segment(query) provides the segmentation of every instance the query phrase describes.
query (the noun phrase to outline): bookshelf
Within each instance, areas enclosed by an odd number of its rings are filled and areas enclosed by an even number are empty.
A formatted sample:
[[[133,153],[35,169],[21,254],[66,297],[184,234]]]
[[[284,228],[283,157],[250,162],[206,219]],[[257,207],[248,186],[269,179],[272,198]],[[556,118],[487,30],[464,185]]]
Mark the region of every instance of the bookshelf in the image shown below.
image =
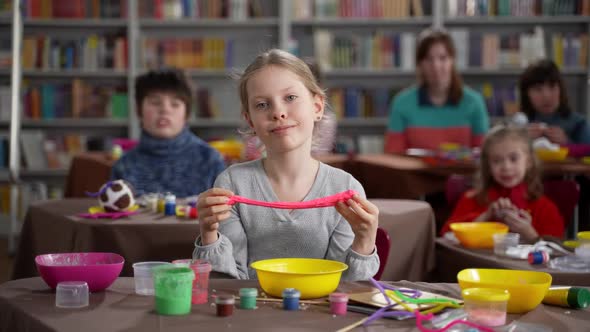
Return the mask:
[[[145,0],[99,0],[110,7],[109,14],[101,18],[47,18],[42,15],[26,15],[19,24],[23,31],[23,37],[18,37],[27,50],[27,36],[39,35],[65,39],[92,35],[126,39],[127,43],[123,68],[114,69],[113,65],[88,68],[17,67],[23,79],[23,93],[29,85],[62,84],[77,81],[115,86],[126,93],[127,117],[29,119],[24,116],[17,130],[40,132],[48,135],[84,133],[88,135],[139,138],[140,132],[133,99],[134,78],[151,67],[180,65],[197,86],[195,115],[188,123],[196,134],[206,139],[238,135],[236,129],[243,125],[235,83],[230,77],[243,70],[256,54],[273,46],[292,51],[302,57],[316,58],[323,66],[322,83],[328,91],[336,91],[335,104],[348,92],[352,98],[365,95],[376,96],[373,105],[379,100],[379,111],[357,111],[353,117],[342,116],[338,123],[339,133],[345,142],[360,146],[359,136],[383,137],[388,120],[382,105],[396,92],[416,81],[413,51],[417,34],[427,27],[443,27],[465,38],[478,34],[517,35],[534,33],[535,27],[542,27],[546,53],[552,57],[553,34],[560,34],[565,39],[590,33],[590,0],[556,0],[543,11],[543,0],[521,0],[511,8],[508,0],[487,1],[465,0],[398,0],[389,2],[381,0],[232,0],[225,10],[219,7],[221,0],[186,1],[174,0],[159,1]],[[460,71],[468,85],[492,94],[487,98],[514,98],[513,88],[522,69],[521,65],[471,65],[467,53]],[[586,48],[585,61],[562,67],[574,109],[587,113],[588,103],[589,56]],[[64,182],[65,169],[29,170],[25,167],[17,172],[21,181]],[[354,45],[368,39],[375,43],[400,46],[396,60],[384,60],[392,51],[385,45],[386,54],[368,53],[368,44],[355,50]],[[186,54],[205,54],[203,44],[214,45],[209,51],[224,59],[223,63],[208,63],[186,60]],[[0,86],[9,84],[12,73],[10,66],[1,65],[9,53],[0,42]],[[364,62],[333,63],[331,53],[334,49],[343,54],[365,54]],[[9,39],[15,25],[11,16],[0,14],[0,39]],[[11,123],[0,111],[0,139],[10,131]],[[165,48],[171,57],[159,58],[157,52],[149,55],[150,45]],[[317,46],[323,39],[333,43],[325,59],[327,50]],[[7,168],[0,168],[0,182],[7,182],[9,178]],[[62,3],[84,4],[86,0],[70,0]],[[482,6],[494,3],[502,8],[493,8]],[[579,8],[570,7],[572,2],[580,4]],[[378,64],[373,63],[373,55],[379,59]],[[20,0],[25,5],[32,0]]]
[[[504,115],[511,106],[495,107],[490,104],[500,105],[506,102],[516,105],[518,97],[516,90],[518,77],[530,59],[541,56],[540,49],[544,50],[544,55],[557,63],[564,78],[569,99],[573,109],[578,111],[588,117],[588,85],[589,73],[588,38],[590,31],[590,1],[584,0],[579,1],[563,0],[550,1],[534,0],[523,0],[519,1],[499,0],[495,3],[466,0],[452,0],[445,2],[441,12],[441,22],[456,37],[455,44],[460,45],[458,58],[463,58],[460,69],[466,84],[480,90],[485,97],[491,117],[499,117]],[[496,48],[492,50],[486,46],[486,39],[493,41]],[[496,53],[491,57],[482,55]]]

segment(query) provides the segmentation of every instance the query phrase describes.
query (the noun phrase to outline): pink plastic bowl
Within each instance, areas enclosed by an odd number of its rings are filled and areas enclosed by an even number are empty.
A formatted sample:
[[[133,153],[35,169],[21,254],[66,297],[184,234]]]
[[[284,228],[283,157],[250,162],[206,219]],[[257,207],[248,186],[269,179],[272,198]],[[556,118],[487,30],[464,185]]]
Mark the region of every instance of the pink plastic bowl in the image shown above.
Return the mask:
[[[114,253],[62,253],[38,255],[35,259],[36,266],[40,275],[50,288],[55,289],[58,283],[64,281],[86,281],[91,292],[102,291],[111,285],[119,275],[123,267],[124,261],[123,257]]]

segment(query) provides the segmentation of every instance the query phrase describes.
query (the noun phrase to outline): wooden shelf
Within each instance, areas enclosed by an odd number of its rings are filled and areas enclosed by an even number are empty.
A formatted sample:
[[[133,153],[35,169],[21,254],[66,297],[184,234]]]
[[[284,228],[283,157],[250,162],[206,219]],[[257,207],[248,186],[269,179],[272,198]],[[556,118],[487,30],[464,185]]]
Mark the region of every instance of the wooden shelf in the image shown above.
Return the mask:
[[[251,19],[242,20],[220,19],[181,19],[173,20],[151,19],[140,19],[139,24],[140,28],[151,29],[166,29],[189,28],[276,28],[279,22],[278,18],[253,18]]]
[[[399,26],[412,26],[421,27],[429,25],[433,22],[432,17],[428,16],[424,16],[422,17],[394,18],[347,18],[339,17],[321,18],[301,19],[292,21],[292,25],[296,27],[298,26],[331,27],[376,27]]]
[[[443,25],[505,25],[552,24],[579,24],[583,23],[587,24],[590,23],[590,17],[578,15],[563,15],[561,16],[535,16],[521,17],[497,16],[493,17],[485,16],[460,17],[444,18]]]

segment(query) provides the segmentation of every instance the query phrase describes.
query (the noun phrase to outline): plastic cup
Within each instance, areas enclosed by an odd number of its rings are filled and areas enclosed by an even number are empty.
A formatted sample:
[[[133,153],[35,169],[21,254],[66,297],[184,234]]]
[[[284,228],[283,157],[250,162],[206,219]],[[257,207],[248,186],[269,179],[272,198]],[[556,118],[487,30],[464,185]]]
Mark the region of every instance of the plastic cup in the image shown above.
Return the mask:
[[[506,324],[507,309],[507,305],[510,295],[508,290],[488,288],[470,288],[462,290],[462,294],[464,301],[464,309],[468,316],[468,320],[477,324],[481,324],[487,326],[500,326]]]
[[[173,265],[168,262],[152,261],[154,262],[140,262],[133,264],[134,274],[135,292],[139,295],[154,295],[153,268],[158,266],[165,265]]]
[[[209,262],[205,260],[180,259],[172,261],[173,264],[181,266],[186,266],[192,269],[195,274],[195,278],[193,282],[192,297],[192,304],[203,304],[208,302],[208,289],[210,270],[211,272],[212,268]]]
[[[81,308],[89,306],[89,289],[88,284],[84,281],[67,281],[58,283],[56,290],[56,301],[55,303],[56,307],[65,308]]]
[[[493,234],[494,248],[494,254],[504,256],[508,248],[518,246],[520,238],[520,234],[516,233],[507,233],[503,234]]]
[[[191,312],[191,307],[192,283],[194,279],[194,273],[189,267],[177,266],[172,265],[170,266],[159,266],[155,268],[153,276],[154,280],[156,313],[163,315],[185,315]]]

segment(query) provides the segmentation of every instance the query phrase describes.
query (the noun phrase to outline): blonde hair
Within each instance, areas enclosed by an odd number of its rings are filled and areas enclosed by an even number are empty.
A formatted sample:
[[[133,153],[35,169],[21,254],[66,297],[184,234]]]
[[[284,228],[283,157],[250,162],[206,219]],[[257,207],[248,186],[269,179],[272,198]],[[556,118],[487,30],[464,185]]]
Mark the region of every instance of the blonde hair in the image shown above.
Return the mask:
[[[327,97],[325,92],[320,86],[316,78],[307,64],[302,60],[288,52],[277,49],[272,49],[258,55],[239,78],[239,91],[241,106],[241,111],[243,115],[249,111],[248,104],[248,99],[247,84],[251,77],[264,68],[271,66],[275,66],[283,68],[290,71],[298,76],[303,84],[310,92],[313,96],[320,95],[324,103],[324,112],[321,120],[315,123],[313,131],[312,142],[312,153],[330,152],[333,146],[336,127],[335,117],[327,102]],[[254,131],[250,127],[239,130],[245,137],[251,137],[256,135]]]
[[[527,199],[532,200],[538,199],[543,193],[543,186],[541,180],[541,165],[534,152],[532,144],[526,128],[512,126],[500,125],[491,129],[486,136],[483,143],[480,162],[476,175],[475,183],[474,187],[476,200],[481,204],[486,204],[488,200],[488,192],[491,187],[497,185],[492,174],[490,164],[490,153],[491,147],[508,138],[522,142],[526,147],[526,152],[528,155],[530,165],[527,170],[523,181],[527,184]]]

